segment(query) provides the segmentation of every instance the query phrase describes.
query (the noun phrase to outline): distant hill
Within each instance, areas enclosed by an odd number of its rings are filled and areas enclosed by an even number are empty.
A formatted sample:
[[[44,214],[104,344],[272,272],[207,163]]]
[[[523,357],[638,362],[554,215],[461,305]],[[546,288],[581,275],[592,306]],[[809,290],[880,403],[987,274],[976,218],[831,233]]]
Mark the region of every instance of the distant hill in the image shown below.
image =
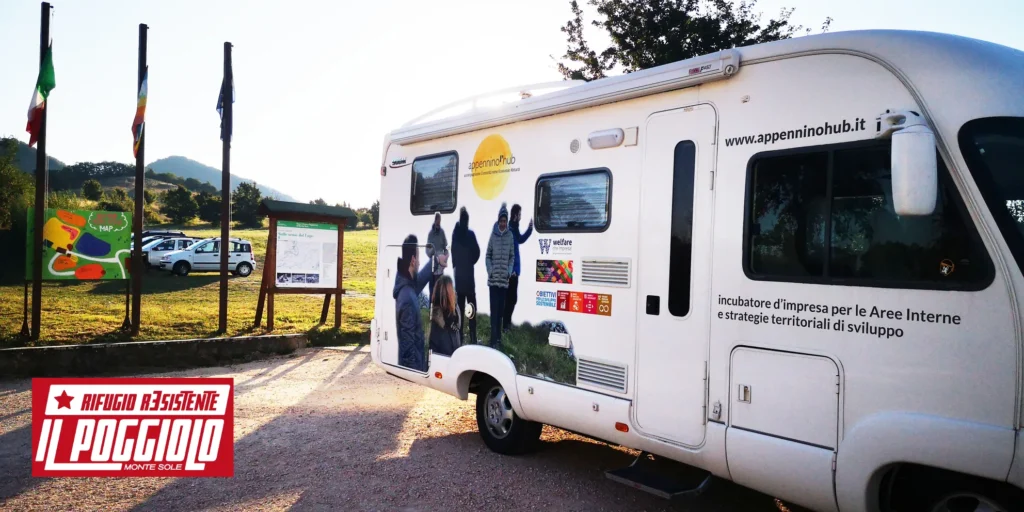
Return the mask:
[[[201,182],[208,183],[219,191],[221,183],[221,170],[181,156],[172,156],[151,162],[146,168],[159,173],[172,173],[183,180],[191,178]],[[23,142],[18,141],[18,147],[15,161],[18,168],[27,173],[32,173],[35,168],[36,148],[30,147]],[[279,200],[288,201],[296,201],[293,197],[265,185],[256,184],[264,196],[271,196]],[[49,155],[49,170],[56,171],[64,169],[68,165]],[[254,181],[232,174],[230,180],[232,189],[236,188],[240,183]],[[128,179],[123,183],[134,183],[134,179]],[[80,184],[71,184],[77,188]],[[51,183],[55,177],[51,176]],[[121,165],[114,163],[110,163],[114,165]]]
[[[18,167],[25,172],[32,173],[35,169],[36,164],[37,150],[35,147],[31,147],[25,143],[19,140],[16,155],[15,162]],[[59,170],[66,166],[64,163],[48,155],[49,165],[49,170]]]
[[[219,189],[221,184],[221,170],[181,156],[172,156],[152,162],[146,166],[158,173],[172,173],[182,178],[191,178],[212,184]],[[279,200],[288,201],[295,201],[294,198],[275,189],[261,184],[256,184],[264,196],[272,196]],[[253,181],[232,174],[230,180],[231,188],[235,189],[240,183]]]

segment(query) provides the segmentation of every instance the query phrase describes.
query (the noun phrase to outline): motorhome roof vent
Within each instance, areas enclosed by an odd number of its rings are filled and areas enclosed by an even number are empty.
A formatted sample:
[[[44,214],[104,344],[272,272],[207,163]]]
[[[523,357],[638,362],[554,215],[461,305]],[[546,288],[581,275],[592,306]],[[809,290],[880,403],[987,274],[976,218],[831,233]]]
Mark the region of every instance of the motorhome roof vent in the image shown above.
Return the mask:
[[[583,384],[587,384],[620,392],[625,393],[627,389],[627,368],[619,364],[599,361],[580,357],[578,361],[577,385]]]
[[[630,259],[591,258],[583,258],[581,268],[581,283],[599,286],[630,287]]]

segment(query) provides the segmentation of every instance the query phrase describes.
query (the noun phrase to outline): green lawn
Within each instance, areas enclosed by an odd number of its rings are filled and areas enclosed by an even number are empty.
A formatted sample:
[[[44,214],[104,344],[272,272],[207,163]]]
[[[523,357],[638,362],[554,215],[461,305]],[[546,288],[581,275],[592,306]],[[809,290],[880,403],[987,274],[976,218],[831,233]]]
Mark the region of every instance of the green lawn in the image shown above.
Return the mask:
[[[345,239],[343,283],[350,297],[343,298],[342,327],[338,333],[330,329],[316,330],[323,301],[323,296],[277,295],[275,299],[275,333],[312,332],[311,339],[314,343],[348,343],[368,340],[369,322],[373,313],[377,240],[377,230],[346,231]],[[103,282],[44,282],[41,340],[33,345],[68,344],[132,340],[119,330],[125,315],[125,281],[107,281]],[[139,340],[160,340],[216,336],[218,319],[219,273],[192,272],[186,277],[171,276],[168,272],[150,270],[143,277],[142,316]],[[248,278],[229,276],[228,336],[258,333],[252,327],[258,298],[260,278],[266,250],[268,229],[232,229],[231,236],[252,241],[258,269]],[[24,286],[20,284],[0,284],[0,346],[23,346],[17,338],[22,326]],[[192,237],[219,237],[220,229],[203,226],[159,226],[154,229],[181,229]]]

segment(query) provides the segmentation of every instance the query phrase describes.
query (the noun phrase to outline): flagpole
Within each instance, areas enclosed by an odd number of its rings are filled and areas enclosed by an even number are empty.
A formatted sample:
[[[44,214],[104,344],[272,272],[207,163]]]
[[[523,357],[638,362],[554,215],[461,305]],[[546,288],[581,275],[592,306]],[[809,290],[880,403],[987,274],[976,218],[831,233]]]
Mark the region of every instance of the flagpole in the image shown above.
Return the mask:
[[[144,155],[146,131],[143,125],[139,139],[135,165],[135,192],[133,224],[134,242],[131,260],[131,284],[132,294],[131,333],[133,337],[139,335],[141,315],[142,274],[143,270],[142,251],[142,235],[144,215]],[[147,77],[147,41],[148,25],[140,23],[139,28],[138,72],[137,93],[141,90],[144,81]]]
[[[227,333],[228,279],[228,258],[230,246],[229,233],[231,203],[230,202],[230,143],[233,132],[233,77],[231,59],[231,42],[224,42],[224,74],[221,93],[223,101],[222,126],[221,130],[222,146],[222,183],[220,269],[219,314],[219,333]]]
[[[40,338],[42,278],[43,224],[48,183],[48,171],[46,151],[46,123],[49,103],[47,100],[41,108],[37,151],[36,156],[36,171],[33,246],[32,267],[32,319],[30,337],[32,341]],[[40,68],[41,70],[49,45],[49,26],[51,5],[47,2],[41,2],[40,52]]]

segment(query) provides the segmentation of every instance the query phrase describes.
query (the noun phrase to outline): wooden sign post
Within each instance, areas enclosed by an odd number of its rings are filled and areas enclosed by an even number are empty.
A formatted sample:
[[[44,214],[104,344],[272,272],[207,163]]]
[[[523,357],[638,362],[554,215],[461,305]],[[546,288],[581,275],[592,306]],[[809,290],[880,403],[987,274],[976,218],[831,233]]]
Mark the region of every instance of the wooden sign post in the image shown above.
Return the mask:
[[[347,220],[356,216],[355,212],[347,208],[268,200],[263,200],[258,213],[268,216],[270,225],[254,327],[260,327],[265,305],[267,314],[267,331],[274,330],[274,295],[279,294],[324,294],[324,299],[319,325],[326,325],[332,294],[335,298],[334,311],[334,328],[340,328],[343,289],[344,233]],[[332,260],[329,250],[336,230],[336,268],[333,273],[328,271]],[[278,240],[286,239],[282,262]]]

